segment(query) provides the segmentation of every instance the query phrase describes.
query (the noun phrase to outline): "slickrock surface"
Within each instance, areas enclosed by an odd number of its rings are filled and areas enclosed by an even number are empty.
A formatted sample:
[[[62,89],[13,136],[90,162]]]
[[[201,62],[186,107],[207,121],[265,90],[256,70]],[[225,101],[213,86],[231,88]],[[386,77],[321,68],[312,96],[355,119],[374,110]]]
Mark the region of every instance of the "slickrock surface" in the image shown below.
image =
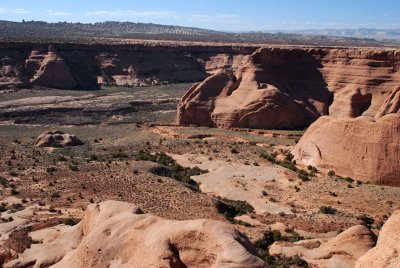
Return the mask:
[[[207,220],[194,220],[182,221],[168,220],[147,214],[143,214],[139,208],[132,204],[115,201],[106,201],[101,203],[89,205],[84,219],[78,224],[72,227],[61,225],[29,233],[31,238],[42,243],[34,244],[15,260],[7,264],[6,267],[24,267],[29,264],[38,267],[53,265],[53,267],[266,267],[263,261],[257,257],[256,250],[245,236],[230,226],[217,221]]]
[[[400,258],[399,254],[400,250],[400,211],[396,211],[388,220],[383,226],[381,231],[380,231],[376,247],[370,250],[358,260],[355,267],[358,268],[381,267],[391,268],[400,267]]]
[[[192,87],[182,99],[178,111],[178,123],[183,124],[193,124],[228,128],[233,127],[262,128],[299,128],[307,126],[322,115],[329,115],[340,118],[353,118],[361,115],[375,117],[383,105],[390,97],[393,91],[400,84],[400,72],[398,71],[400,55],[399,51],[392,50],[355,49],[284,48],[269,47],[261,48],[252,54],[250,61],[237,70],[232,72],[222,71],[208,78],[201,83]]]
[[[364,117],[359,117],[355,119],[336,119],[332,117],[322,117],[310,126],[292,152],[295,156],[295,160],[305,165],[310,165],[329,170],[334,170],[337,175],[350,177],[365,182],[369,182],[388,185],[400,186],[400,115],[396,114],[390,114],[380,118],[376,122]]]
[[[82,145],[83,144],[81,140],[79,139],[74,135],[68,134],[61,131],[56,130],[54,131],[47,131],[41,134],[36,140],[34,145],[38,147],[56,147],[71,146]]]
[[[303,240],[294,243],[286,242],[275,242],[269,250],[271,255],[278,254],[282,254],[289,257],[298,255],[308,262],[310,264],[316,265],[318,267],[333,267],[350,268],[354,267],[356,261],[375,245],[375,236],[367,227],[360,225],[349,228],[335,237],[328,239],[317,239]]]
[[[278,166],[267,165],[254,166],[237,163],[231,163],[219,160],[210,160],[205,156],[199,156],[187,154],[185,155],[171,155],[182,165],[192,167],[197,166],[210,172],[208,173],[191,177],[200,184],[202,192],[233,200],[242,200],[246,201],[253,206],[256,213],[262,214],[266,213],[275,214],[283,213],[287,214],[291,214],[290,207],[278,203],[266,202],[264,197],[259,193],[267,181],[277,180],[277,184],[288,186],[288,177],[285,173],[284,169]]]

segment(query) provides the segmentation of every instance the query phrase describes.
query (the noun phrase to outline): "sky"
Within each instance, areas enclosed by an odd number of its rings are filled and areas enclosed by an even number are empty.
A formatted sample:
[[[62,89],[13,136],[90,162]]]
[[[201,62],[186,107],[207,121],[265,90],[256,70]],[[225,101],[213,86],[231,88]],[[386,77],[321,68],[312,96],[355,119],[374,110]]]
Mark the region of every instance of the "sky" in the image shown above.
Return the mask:
[[[188,0],[90,0],[0,0],[0,20],[20,21],[25,20],[38,20],[52,22],[64,21],[89,23],[107,21],[124,21],[186,26],[229,31],[256,31],[279,30],[326,29],[357,28],[374,28],[387,29],[400,28],[400,0],[198,0],[194,1]]]

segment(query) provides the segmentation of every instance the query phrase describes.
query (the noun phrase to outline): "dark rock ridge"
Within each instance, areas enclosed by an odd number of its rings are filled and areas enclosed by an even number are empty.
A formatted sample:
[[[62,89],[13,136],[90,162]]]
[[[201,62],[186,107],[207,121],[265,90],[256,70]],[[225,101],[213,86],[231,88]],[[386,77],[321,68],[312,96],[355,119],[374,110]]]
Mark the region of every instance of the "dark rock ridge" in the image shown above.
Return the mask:
[[[386,110],[394,110],[397,106],[394,102],[398,97],[398,86],[400,82],[400,50],[388,49],[367,49],[289,48],[266,47],[259,49],[251,55],[250,60],[239,68],[230,72],[224,70],[207,78],[202,82],[195,85],[184,95],[178,108],[178,122],[183,125],[188,124],[228,128],[234,127],[255,128],[282,128],[289,129],[306,127],[323,115],[329,115],[336,118],[354,118],[362,115],[373,118]]]

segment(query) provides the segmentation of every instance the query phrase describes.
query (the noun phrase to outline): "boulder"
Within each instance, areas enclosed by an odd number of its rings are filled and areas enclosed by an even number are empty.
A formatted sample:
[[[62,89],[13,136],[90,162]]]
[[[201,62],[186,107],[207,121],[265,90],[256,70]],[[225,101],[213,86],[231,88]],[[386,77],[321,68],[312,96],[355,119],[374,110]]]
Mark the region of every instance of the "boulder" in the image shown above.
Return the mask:
[[[132,204],[115,201],[106,201],[98,204],[90,204],[84,218],[79,224],[71,227],[62,225],[29,233],[34,240],[42,242],[34,244],[15,260],[9,263],[4,267],[45,267],[53,265],[53,267],[193,267],[266,267],[265,263],[259,258],[255,249],[246,237],[230,225],[221,222],[210,220],[189,220],[183,221],[169,220],[143,213],[139,208]]]
[[[327,170],[334,170],[337,175],[348,177],[365,182],[369,182],[377,184],[400,186],[400,114],[388,114],[375,121],[365,117],[359,117],[355,119],[339,119],[327,116],[321,117],[308,128],[306,132],[292,151],[295,160],[299,163],[306,165],[310,165]]]
[[[56,130],[54,131],[47,131],[41,134],[36,140],[34,144],[35,146],[40,147],[55,147],[74,146],[81,145],[83,144],[81,140],[79,139],[74,135],[68,134],[61,131]]]

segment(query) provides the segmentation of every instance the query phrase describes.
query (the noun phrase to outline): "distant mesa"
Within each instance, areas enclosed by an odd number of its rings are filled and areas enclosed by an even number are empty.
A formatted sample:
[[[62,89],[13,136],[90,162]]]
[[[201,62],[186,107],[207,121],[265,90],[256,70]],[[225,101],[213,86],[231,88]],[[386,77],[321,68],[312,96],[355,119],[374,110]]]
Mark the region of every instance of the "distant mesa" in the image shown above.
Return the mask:
[[[34,144],[35,146],[40,147],[57,147],[72,146],[76,146],[81,145],[84,143],[74,135],[68,134],[58,130],[53,130],[55,131],[47,131],[41,134],[36,140]]]

